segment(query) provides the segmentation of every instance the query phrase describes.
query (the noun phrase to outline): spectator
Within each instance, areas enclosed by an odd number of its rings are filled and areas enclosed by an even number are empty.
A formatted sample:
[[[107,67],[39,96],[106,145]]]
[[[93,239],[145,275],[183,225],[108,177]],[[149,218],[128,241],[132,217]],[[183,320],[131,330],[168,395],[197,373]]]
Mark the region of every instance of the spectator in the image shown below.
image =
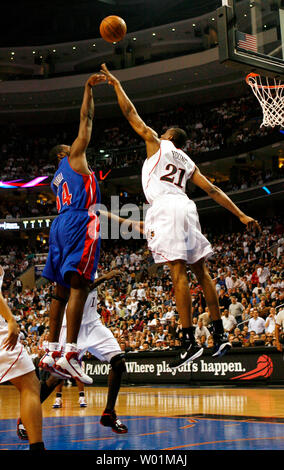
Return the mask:
[[[109,325],[110,323],[111,317],[111,313],[109,309],[108,309],[104,306],[102,306],[100,313],[102,320],[105,325]]]
[[[229,314],[229,310],[225,309],[223,314],[221,318],[222,318],[223,326],[225,333],[226,333],[230,334],[234,329],[237,324],[236,320],[234,316]]]
[[[248,329],[249,332],[255,332],[256,335],[263,333],[265,329],[265,323],[264,319],[260,317],[256,308],[254,308],[252,314],[252,318],[249,320]]]
[[[241,323],[242,319],[242,314],[244,309],[243,305],[239,302],[238,302],[236,297],[232,295],[231,299],[231,303],[229,306],[229,311],[230,315],[234,316],[235,319],[237,323]]]
[[[258,269],[257,270],[257,275],[259,280],[259,284],[263,287],[265,287],[270,273],[269,269],[267,265],[260,264]]]
[[[272,334],[273,335],[275,331],[276,313],[275,308],[272,308],[272,306],[269,310],[269,314],[266,320],[265,325],[265,332],[268,336],[268,334]]]
[[[197,326],[195,330],[195,338],[198,343],[198,344],[203,345],[206,343],[210,334],[209,330],[204,326],[202,320],[198,320]]]
[[[198,320],[200,320],[202,321],[204,326],[207,327],[210,325],[211,321],[210,312],[209,314],[208,307],[206,307],[205,310],[206,311],[202,313],[198,316]]]

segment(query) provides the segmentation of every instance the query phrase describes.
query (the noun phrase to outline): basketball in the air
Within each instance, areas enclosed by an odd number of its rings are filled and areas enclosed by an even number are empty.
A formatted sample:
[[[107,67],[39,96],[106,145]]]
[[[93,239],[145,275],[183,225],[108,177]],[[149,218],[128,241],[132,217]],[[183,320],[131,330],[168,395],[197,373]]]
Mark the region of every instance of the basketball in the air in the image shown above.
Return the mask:
[[[100,33],[103,39],[108,42],[112,43],[114,42],[118,42],[123,39],[127,31],[127,27],[125,21],[121,18],[117,16],[113,15],[112,15],[103,19],[100,25]]]

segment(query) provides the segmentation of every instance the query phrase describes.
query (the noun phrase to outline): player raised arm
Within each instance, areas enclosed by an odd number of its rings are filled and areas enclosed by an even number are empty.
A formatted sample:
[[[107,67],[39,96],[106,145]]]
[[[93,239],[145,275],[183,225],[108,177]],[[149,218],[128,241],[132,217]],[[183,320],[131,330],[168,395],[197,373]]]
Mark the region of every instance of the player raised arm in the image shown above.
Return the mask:
[[[248,229],[252,230],[256,230],[260,231],[260,227],[257,221],[250,217],[244,214],[233,202],[221,189],[214,185],[202,174],[198,168],[196,168],[191,179],[192,182],[203,190],[214,200],[219,204],[237,216],[242,223],[247,226]]]
[[[80,172],[81,171],[89,173],[86,157],[86,150],[89,144],[91,137],[94,114],[94,103],[92,87],[106,80],[105,76],[102,74],[92,74],[87,81],[85,85],[83,98],[80,113],[80,122],[78,135],[71,147],[69,160],[72,165],[73,169]]]
[[[105,64],[102,64],[101,69],[101,73],[104,74],[109,84],[113,86],[116,93],[119,105],[123,114],[126,118],[136,133],[142,137],[146,144],[147,154],[147,158],[150,158],[153,154],[157,152],[160,146],[160,140],[157,133],[153,129],[146,125],[137,112],[136,108],[126,94],[122,87],[120,82],[114,75],[110,73]]]
[[[120,270],[116,269],[112,270],[103,275],[102,275],[98,278],[89,286],[90,290],[92,290],[96,288],[101,284],[115,277],[119,277],[122,276],[122,272]]]

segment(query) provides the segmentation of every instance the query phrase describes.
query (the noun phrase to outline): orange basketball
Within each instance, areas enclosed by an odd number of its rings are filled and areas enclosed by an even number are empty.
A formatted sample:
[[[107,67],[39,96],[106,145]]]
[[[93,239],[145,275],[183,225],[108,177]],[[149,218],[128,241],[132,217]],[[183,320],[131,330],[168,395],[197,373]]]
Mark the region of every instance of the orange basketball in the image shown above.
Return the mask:
[[[114,42],[118,42],[123,39],[127,31],[127,27],[125,21],[121,18],[117,16],[113,15],[112,15],[103,19],[100,25],[100,33],[103,39],[108,42],[112,43]]]

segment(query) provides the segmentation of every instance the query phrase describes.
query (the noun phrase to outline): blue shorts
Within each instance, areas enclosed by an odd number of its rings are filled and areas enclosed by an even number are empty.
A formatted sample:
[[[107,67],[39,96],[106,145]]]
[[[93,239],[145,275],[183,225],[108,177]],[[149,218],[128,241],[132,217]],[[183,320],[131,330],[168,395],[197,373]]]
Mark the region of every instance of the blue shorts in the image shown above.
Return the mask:
[[[51,226],[49,238],[49,251],[47,261],[42,273],[42,276],[65,287],[71,288],[66,275],[70,272],[76,272],[83,276],[86,280],[94,281],[99,259],[101,241],[100,232],[100,225],[98,216],[94,214],[89,215],[87,210],[68,210],[57,217],[53,222]]]

